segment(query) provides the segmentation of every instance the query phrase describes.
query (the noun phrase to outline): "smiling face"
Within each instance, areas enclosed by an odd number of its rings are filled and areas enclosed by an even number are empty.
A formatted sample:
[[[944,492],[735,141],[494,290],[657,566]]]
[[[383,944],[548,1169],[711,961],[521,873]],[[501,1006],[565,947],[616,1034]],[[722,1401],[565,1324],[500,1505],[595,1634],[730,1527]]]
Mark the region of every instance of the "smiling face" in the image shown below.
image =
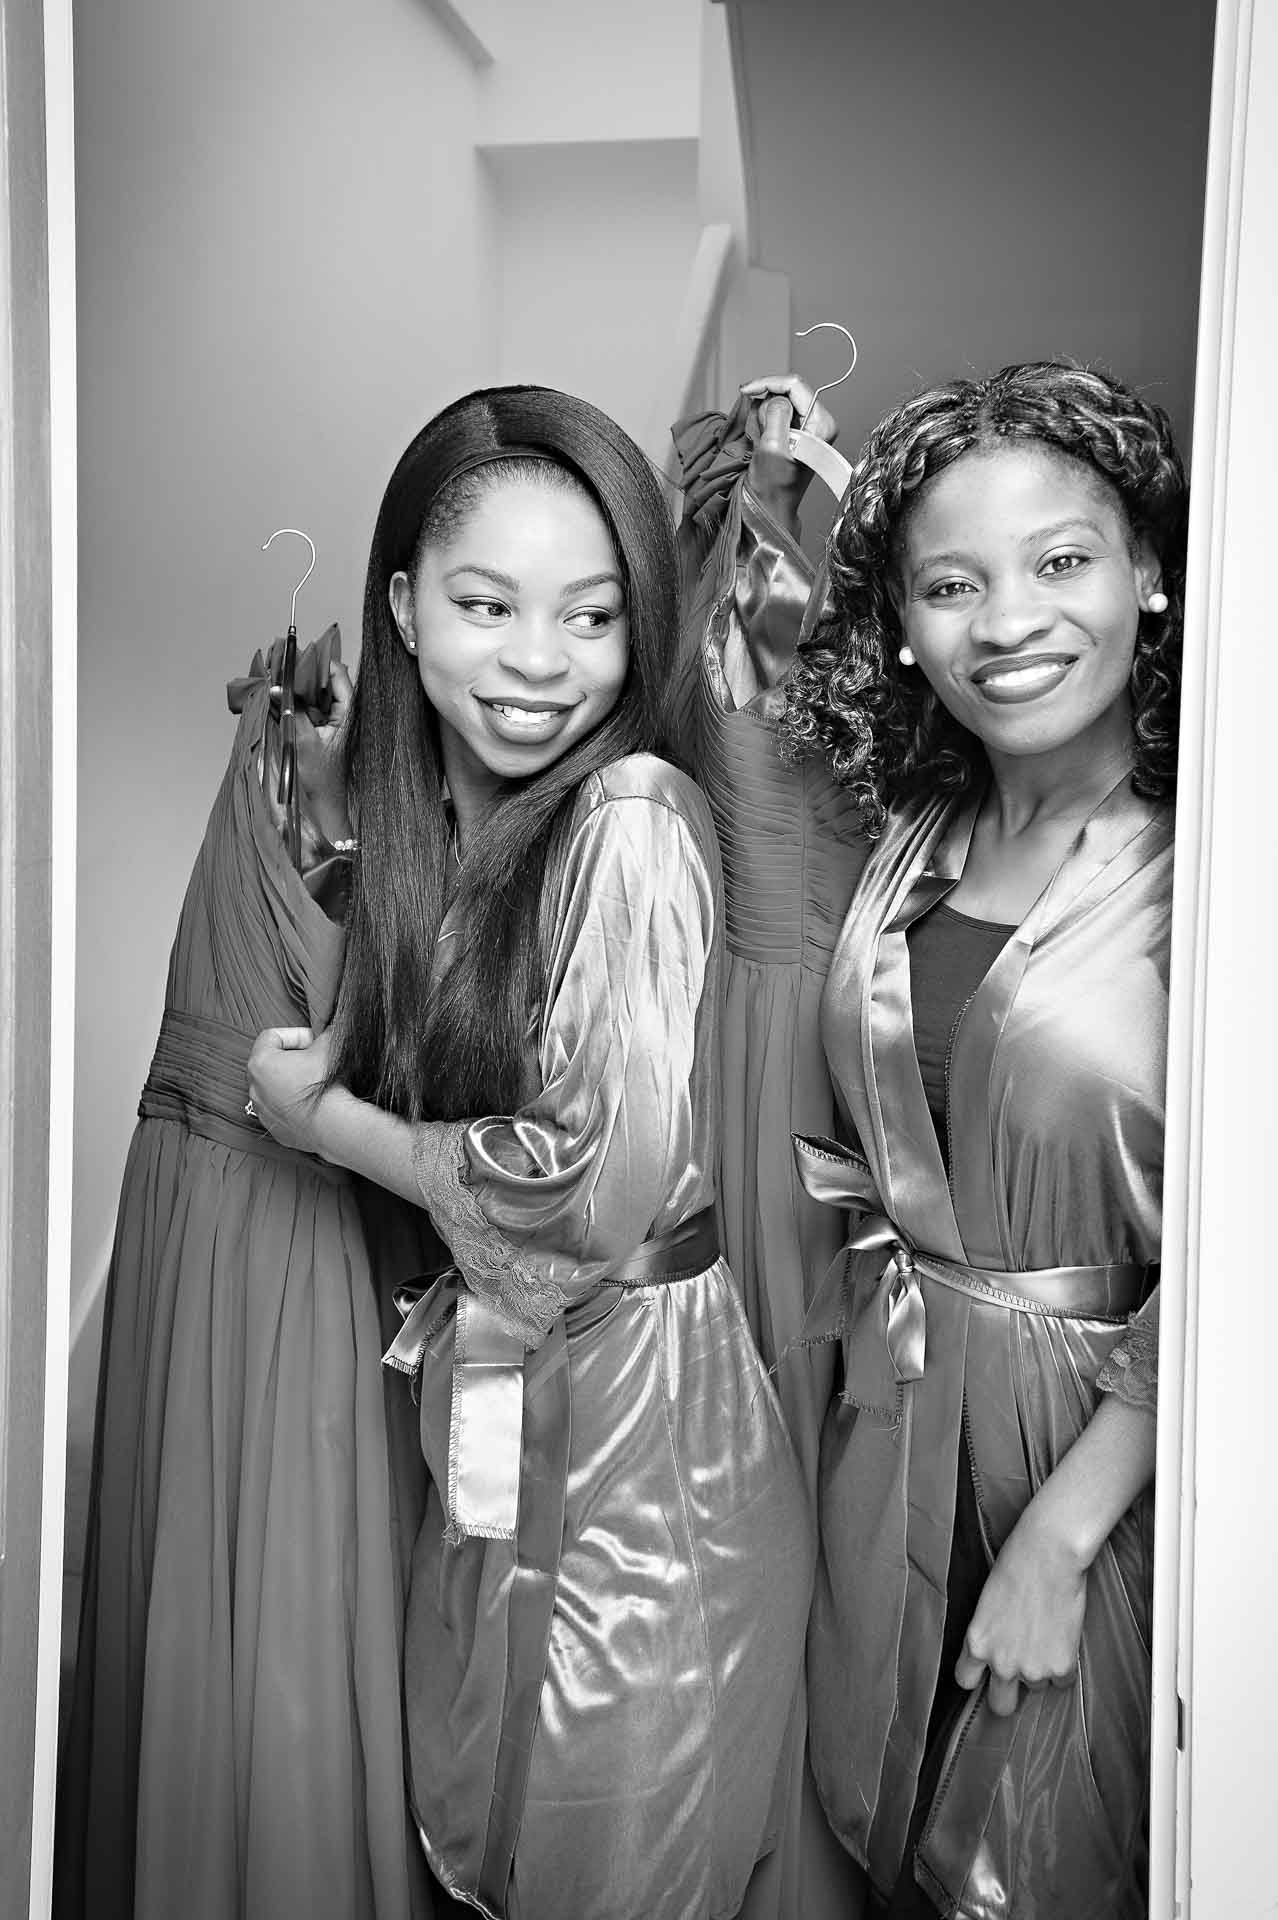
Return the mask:
[[[1003,443],[964,455],[928,483],[907,521],[895,589],[904,638],[924,675],[950,714],[981,741],[997,770],[1000,757],[1123,755],[1132,741],[1129,684],[1140,611],[1159,582],[1159,566],[1149,546],[1135,543],[1119,496],[1090,468],[1039,443]]]
[[[590,496],[552,474],[544,480],[501,480],[488,487],[457,530],[440,543],[422,548],[413,575],[398,571],[390,582],[391,607],[402,639],[416,657],[422,686],[439,719],[443,764],[454,802],[462,816],[487,803],[503,784],[540,774],[604,721],[621,695],[629,663],[628,622],[620,568],[606,521]]]

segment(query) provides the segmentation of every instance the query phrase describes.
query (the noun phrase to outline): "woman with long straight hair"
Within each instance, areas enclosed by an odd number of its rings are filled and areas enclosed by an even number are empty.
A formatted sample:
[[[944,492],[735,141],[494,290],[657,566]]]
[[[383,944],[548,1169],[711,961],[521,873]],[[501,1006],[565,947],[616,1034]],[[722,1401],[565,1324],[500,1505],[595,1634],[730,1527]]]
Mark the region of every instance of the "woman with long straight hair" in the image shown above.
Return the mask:
[[[392,474],[373,540],[345,762],[357,852],[345,976],[332,1028],[263,1033],[249,1063],[253,1104],[274,1134],[426,1207],[455,1264],[402,1299],[407,1319],[387,1359],[412,1381],[433,1487],[411,1567],[405,1682],[413,1810],[431,1866],[454,1896],[491,1915],[599,1920],[733,1915],[776,1826],[777,1781],[810,1591],[812,1540],[797,1462],[718,1245],[714,1216],[722,886],[714,829],[698,789],[658,755],[677,642],[673,540],[660,490],[639,448],[592,406],[541,388],[505,388],[467,396],[419,433]]]

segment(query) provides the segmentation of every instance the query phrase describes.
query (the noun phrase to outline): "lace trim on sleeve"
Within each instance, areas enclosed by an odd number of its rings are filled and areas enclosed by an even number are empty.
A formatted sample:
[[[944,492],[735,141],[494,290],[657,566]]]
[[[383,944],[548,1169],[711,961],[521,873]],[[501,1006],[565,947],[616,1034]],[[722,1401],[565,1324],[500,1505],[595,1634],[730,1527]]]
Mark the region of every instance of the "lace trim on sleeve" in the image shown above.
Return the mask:
[[[467,1285],[494,1305],[517,1327],[529,1347],[540,1345],[568,1302],[562,1289],[538,1270],[523,1250],[510,1241],[486,1217],[465,1178],[464,1138],[467,1122],[432,1122],[419,1127],[413,1151],[414,1174],[423,1200]]]
[[[1097,1377],[1098,1390],[1112,1392],[1129,1404],[1152,1411],[1157,1403],[1158,1351],[1158,1323],[1142,1314],[1134,1314],[1129,1319],[1127,1331],[1111,1351]]]

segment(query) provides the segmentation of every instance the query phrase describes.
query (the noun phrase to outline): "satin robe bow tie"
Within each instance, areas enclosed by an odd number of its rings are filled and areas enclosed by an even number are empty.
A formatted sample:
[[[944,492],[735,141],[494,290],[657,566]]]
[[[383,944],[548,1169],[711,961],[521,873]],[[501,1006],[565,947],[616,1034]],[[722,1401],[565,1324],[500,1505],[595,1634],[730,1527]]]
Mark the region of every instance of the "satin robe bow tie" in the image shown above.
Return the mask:
[[[1147,1269],[1130,1262],[1013,1271],[978,1267],[913,1246],[884,1209],[868,1162],[832,1140],[795,1135],[792,1142],[801,1183],[813,1198],[863,1214],[817,1291],[803,1328],[805,1344],[845,1337],[846,1364],[844,1400],[896,1423],[900,1420],[904,1387],[923,1378],[926,1358],[926,1304],[921,1278],[999,1310],[1079,1317],[1122,1317],[1138,1305],[1147,1288]],[[880,1269],[874,1257],[886,1247],[889,1257]]]
[[[903,1239],[894,1223],[884,1214],[867,1217],[845,1243],[850,1252],[868,1252],[887,1247],[889,1256],[881,1271],[873,1299],[874,1310],[882,1316],[884,1340],[897,1383],[920,1379],[924,1374],[926,1347],[926,1310],[913,1251]]]
[[[828,1139],[794,1135],[793,1146],[799,1176],[806,1191],[820,1202],[863,1213],[821,1282],[805,1320],[803,1339],[806,1344],[845,1339],[845,1399],[894,1423],[900,1419],[902,1386],[923,1377],[926,1352],[926,1309],[917,1269],[916,1252],[884,1210],[873,1175],[865,1158]],[[886,1249],[888,1257],[882,1265],[872,1257]]]

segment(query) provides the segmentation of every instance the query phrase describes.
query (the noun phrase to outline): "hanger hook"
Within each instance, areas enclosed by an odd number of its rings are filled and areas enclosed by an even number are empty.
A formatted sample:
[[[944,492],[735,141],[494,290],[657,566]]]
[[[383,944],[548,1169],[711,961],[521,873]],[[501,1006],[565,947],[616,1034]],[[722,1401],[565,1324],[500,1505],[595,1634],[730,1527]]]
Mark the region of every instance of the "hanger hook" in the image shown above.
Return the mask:
[[[310,564],[293,590],[290,614],[290,629],[296,629],[296,602],[301,589],[316,564],[316,550],[313,542],[305,532],[296,528],[286,527],[278,529],[263,543],[262,551],[266,551],[275,539],[284,534],[291,534],[301,538],[306,542],[310,550]]]
[[[836,387],[850,377],[856,366],[858,357],[857,343],[847,328],[836,322],[818,322],[796,332],[795,337],[800,339],[817,330],[828,329],[839,331],[851,345],[852,359],[844,373],[816,388],[811,402],[799,423],[800,431],[804,429],[821,393]]]

